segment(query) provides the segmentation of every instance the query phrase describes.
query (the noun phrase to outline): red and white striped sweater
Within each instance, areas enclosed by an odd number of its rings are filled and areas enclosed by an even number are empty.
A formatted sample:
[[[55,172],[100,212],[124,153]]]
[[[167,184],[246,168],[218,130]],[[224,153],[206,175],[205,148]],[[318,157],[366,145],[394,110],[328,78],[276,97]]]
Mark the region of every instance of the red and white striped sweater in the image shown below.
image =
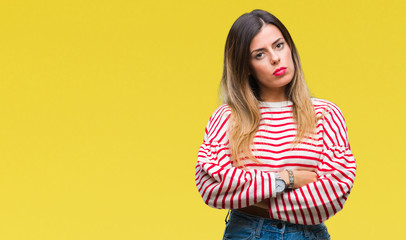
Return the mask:
[[[327,100],[312,98],[313,103],[317,116],[324,116],[317,122],[317,137],[313,142],[301,143],[291,150],[291,143],[296,135],[296,125],[292,118],[292,101],[278,102],[261,102],[260,109],[262,117],[259,128],[255,136],[253,154],[262,164],[245,161],[246,170],[232,166],[228,145],[227,126],[231,111],[230,107],[224,104],[217,108],[210,118],[205,130],[204,141],[199,150],[196,168],[196,185],[205,203],[213,208],[232,209],[247,207],[270,197],[269,206],[271,218],[298,224],[313,225],[323,222],[341,210],[352,188],[356,172],[356,163],[349,144],[346,124],[342,113],[338,106]],[[296,189],[287,191],[279,195],[275,194],[275,172],[285,169],[299,169],[316,170],[319,176],[318,181]]]

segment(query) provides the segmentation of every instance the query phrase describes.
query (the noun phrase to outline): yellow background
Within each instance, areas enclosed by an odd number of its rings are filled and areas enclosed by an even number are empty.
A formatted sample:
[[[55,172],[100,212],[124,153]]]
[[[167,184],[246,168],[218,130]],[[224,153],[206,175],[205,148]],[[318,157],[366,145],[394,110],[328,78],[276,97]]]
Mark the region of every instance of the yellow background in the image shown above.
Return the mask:
[[[224,229],[225,210],[212,209],[204,204],[195,186],[194,171],[197,155],[208,119],[218,105],[217,92],[221,74],[225,39],[232,24],[241,14],[259,8],[273,12],[289,29],[299,50],[307,82],[313,96],[330,100],[340,107],[346,119],[351,146],[357,161],[358,170],[354,188],[343,210],[326,222],[333,239],[389,239],[403,235],[405,211],[404,190],[406,117],[405,22],[405,1],[330,1],[321,0],[259,1],[126,1],[122,0],[100,1],[71,0],[67,1],[4,1],[0,2],[0,239],[50,239],[220,239]]]

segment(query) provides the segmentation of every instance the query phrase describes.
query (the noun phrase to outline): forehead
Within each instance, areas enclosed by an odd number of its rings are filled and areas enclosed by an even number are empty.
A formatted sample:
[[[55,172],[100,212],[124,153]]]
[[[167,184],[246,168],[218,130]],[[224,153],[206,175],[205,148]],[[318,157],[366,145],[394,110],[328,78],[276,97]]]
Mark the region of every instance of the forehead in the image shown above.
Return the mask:
[[[268,24],[263,27],[262,27],[260,31],[252,40],[250,46],[250,51],[252,51],[258,48],[263,48],[263,47],[272,45],[273,42],[279,38],[283,38],[283,36],[280,30],[275,26],[271,24]]]

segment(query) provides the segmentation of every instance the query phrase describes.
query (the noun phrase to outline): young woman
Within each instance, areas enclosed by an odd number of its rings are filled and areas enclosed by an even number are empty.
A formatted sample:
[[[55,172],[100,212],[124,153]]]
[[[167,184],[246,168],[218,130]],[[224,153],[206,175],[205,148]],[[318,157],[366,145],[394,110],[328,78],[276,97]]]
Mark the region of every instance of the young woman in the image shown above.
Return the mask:
[[[231,210],[224,234],[224,239],[331,239],[323,222],[342,209],[353,185],[356,172],[356,163],[350,148],[344,116],[338,106],[329,101],[311,97],[306,86],[297,50],[289,33],[283,24],[274,16],[266,11],[255,10],[239,17],[231,27],[226,41],[223,74],[221,84],[225,103],[217,108],[210,118],[205,130],[204,141],[199,150],[196,168],[196,185],[205,203],[211,207]]]

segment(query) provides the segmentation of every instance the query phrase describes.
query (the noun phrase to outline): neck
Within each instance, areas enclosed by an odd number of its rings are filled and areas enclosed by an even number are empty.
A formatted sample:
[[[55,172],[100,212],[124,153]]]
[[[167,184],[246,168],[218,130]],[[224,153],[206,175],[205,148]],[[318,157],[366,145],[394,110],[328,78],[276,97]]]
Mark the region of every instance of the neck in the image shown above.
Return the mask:
[[[260,96],[262,101],[269,102],[278,102],[287,101],[288,99],[285,92],[285,88],[279,88],[281,89],[273,90],[268,90],[268,88],[266,92],[261,92]]]

